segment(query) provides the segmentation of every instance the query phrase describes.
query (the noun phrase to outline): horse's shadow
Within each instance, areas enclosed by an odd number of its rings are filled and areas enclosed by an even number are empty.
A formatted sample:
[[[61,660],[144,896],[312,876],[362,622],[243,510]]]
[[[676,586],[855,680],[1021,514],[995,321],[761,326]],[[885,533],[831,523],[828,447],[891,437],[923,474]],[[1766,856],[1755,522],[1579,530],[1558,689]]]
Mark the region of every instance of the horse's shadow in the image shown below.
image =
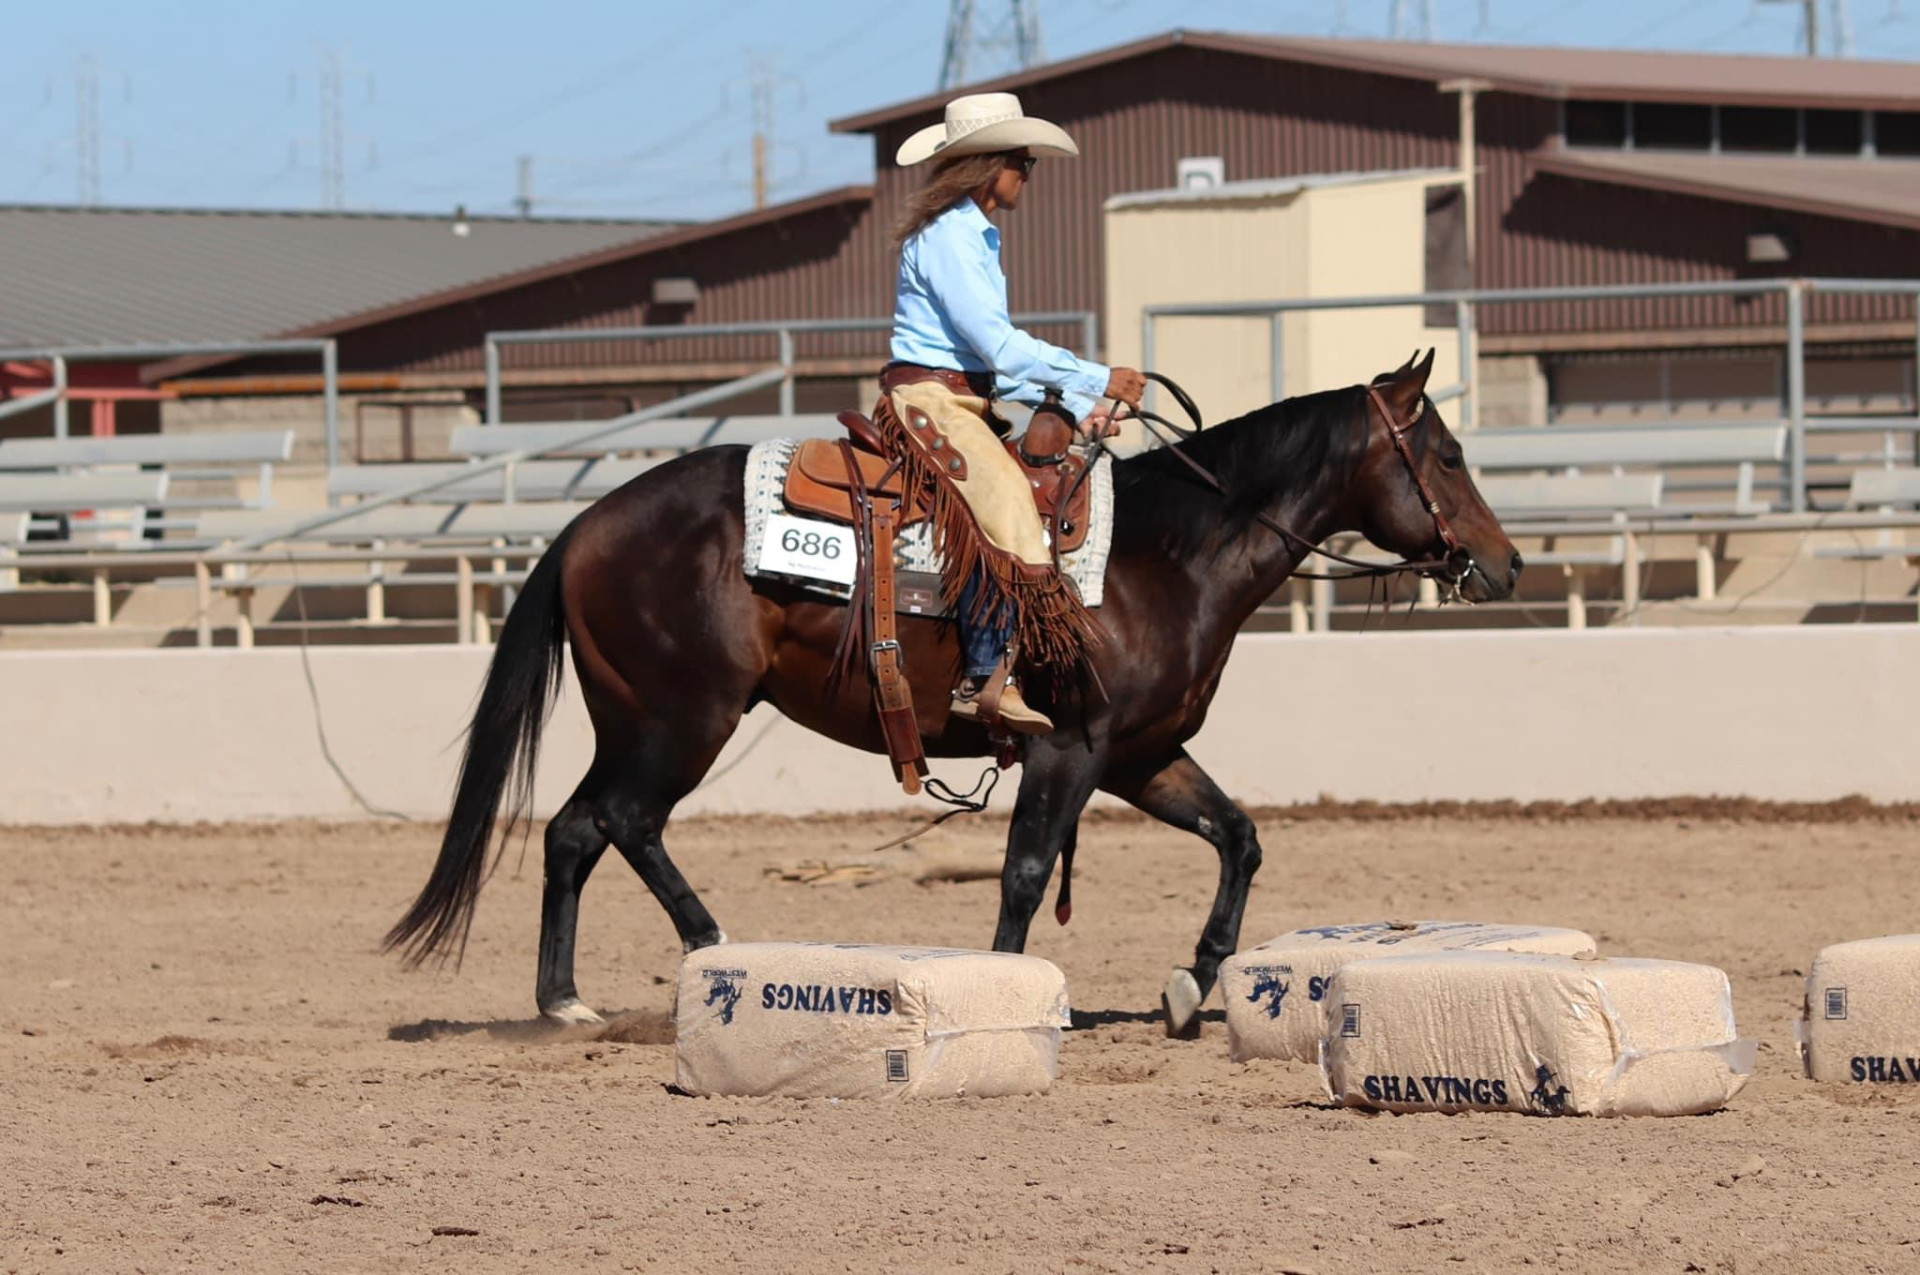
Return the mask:
[[[581,1042],[604,1042],[646,1044],[673,1044],[674,1034],[672,1016],[665,1011],[651,1010],[608,1011],[605,1024],[559,1024],[543,1017],[514,1020],[462,1021],[431,1018],[390,1026],[387,1039],[403,1043],[432,1043],[480,1035],[494,1041],[519,1044],[547,1044]]]
[[[1165,1013],[1161,1010],[1136,1010],[1111,1009],[1096,1011],[1071,1010],[1070,1030],[1082,1031],[1104,1026],[1127,1024],[1165,1024]],[[1225,1023],[1224,1010],[1204,1010],[1199,1015],[1200,1022]]]
[[[673,1044],[674,1034],[671,1016],[663,1011],[631,1010],[608,1012],[606,1024],[558,1024],[542,1017],[514,1020],[464,1021],[431,1018],[390,1026],[387,1039],[403,1043],[432,1043],[477,1035],[505,1043],[536,1044],[603,1041],[644,1044]],[[1072,1010],[1070,1030],[1078,1031],[1123,1024],[1162,1024],[1165,1017],[1160,1010],[1111,1009],[1094,1011]],[[1205,1010],[1200,1015],[1201,1022],[1223,1023],[1226,1017],[1223,1010]]]

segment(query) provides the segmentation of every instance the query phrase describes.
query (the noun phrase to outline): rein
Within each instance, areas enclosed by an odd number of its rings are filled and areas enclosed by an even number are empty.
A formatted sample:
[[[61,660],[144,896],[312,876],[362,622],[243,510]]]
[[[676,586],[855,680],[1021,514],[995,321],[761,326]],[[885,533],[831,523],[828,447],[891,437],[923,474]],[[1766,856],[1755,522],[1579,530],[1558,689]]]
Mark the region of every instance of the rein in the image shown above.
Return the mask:
[[[1262,512],[1254,513],[1255,521],[1308,555],[1313,555],[1354,569],[1335,573],[1294,570],[1291,574],[1298,578],[1335,581],[1360,578],[1375,578],[1411,573],[1444,579],[1456,591],[1476,564],[1453,530],[1414,459],[1408,436],[1424,409],[1417,409],[1405,424],[1399,424],[1378,391],[1371,385],[1366,387],[1370,403],[1378,411],[1447,553],[1441,558],[1384,564],[1371,563],[1320,547]],[[1128,407],[1126,419],[1137,419],[1150,428],[1163,427],[1183,442],[1197,437],[1204,424],[1192,397],[1163,373],[1146,372],[1144,377],[1167,388],[1193,423],[1190,430],[1148,409]],[[1176,458],[1217,493],[1226,495],[1225,487],[1216,475],[1156,431],[1156,436]]]

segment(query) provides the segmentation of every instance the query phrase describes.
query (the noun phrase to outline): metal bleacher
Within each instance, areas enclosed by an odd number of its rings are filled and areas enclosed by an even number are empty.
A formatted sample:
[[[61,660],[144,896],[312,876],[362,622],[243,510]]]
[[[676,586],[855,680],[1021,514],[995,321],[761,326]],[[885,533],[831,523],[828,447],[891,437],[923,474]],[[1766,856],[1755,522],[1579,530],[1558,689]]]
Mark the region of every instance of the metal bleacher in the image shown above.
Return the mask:
[[[1595,428],[1564,427],[1485,429],[1465,435],[1462,440],[1468,463],[1481,472],[1534,471],[1586,478],[1599,472],[1623,477],[1628,469],[1652,471],[1672,483],[1675,471],[1732,471],[1730,499],[1719,502],[1693,501],[1669,506],[1684,513],[1762,513],[1774,508],[1773,503],[1755,497],[1755,466],[1781,466],[1786,459],[1787,427],[1783,422],[1730,425],[1671,425]],[[1581,513],[1592,507],[1575,487],[1566,488],[1572,507]],[[1623,488],[1616,509],[1631,510],[1638,490]],[[1694,490],[1726,490],[1728,482],[1690,482]],[[1664,483],[1651,503],[1658,507],[1667,492]],[[1486,494],[1496,511],[1506,511],[1490,492]],[[1551,494],[1542,488],[1533,494],[1544,499]]]
[[[206,510],[267,508],[273,503],[273,467],[290,459],[294,440],[293,430],[236,433],[9,439],[0,442],[0,512],[27,512],[31,531],[41,536],[89,543],[104,537],[138,540],[150,533],[188,528],[192,515]],[[253,491],[243,496],[240,481],[243,472],[255,478]]]
[[[539,451],[548,456],[605,456],[633,452],[678,452],[706,446],[751,445],[781,437],[808,438],[836,438],[845,431],[832,414],[748,415],[681,418],[641,422],[586,446],[548,451],[579,429],[579,422],[466,425],[454,429],[449,450],[456,456],[486,458],[521,450]]]
[[[532,460],[478,474],[471,479],[444,486],[430,494],[436,502],[544,502],[597,499],[662,462],[663,458],[607,458],[579,460]],[[376,497],[406,491],[426,480],[453,477],[472,466],[462,462],[394,465],[353,465],[336,468],[327,479],[328,496],[334,499]]]
[[[238,605],[231,625],[242,645],[253,642],[255,597],[297,579],[301,588],[365,594],[352,616],[316,622],[355,628],[425,623],[416,604],[409,619],[389,616],[388,592],[395,587],[453,589],[458,640],[487,640],[489,608],[505,602],[547,542],[593,501],[686,449],[787,437],[838,437],[843,429],[831,414],[674,417],[609,422],[600,436],[580,441],[594,422],[549,422],[460,426],[451,435],[451,461],[336,466],[325,481],[330,512],[315,526],[316,511],[272,504],[272,467],[291,455],[292,433],[9,440],[0,444],[0,554],[0,590],[19,587],[24,565],[69,548],[95,572],[95,623],[112,622],[111,587],[138,579],[167,581],[167,554],[183,558],[170,571],[191,567],[200,595],[201,641],[211,642],[210,600],[225,595]],[[1565,577],[1567,623],[1584,626],[1591,575],[1613,573],[1619,607],[1637,608],[1649,536],[1662,537],[1661,549],[1696,541],[1703,599],[1711,597],[1716,553],[1725,553],[1728,533],[1810,515],[1775,514],[1786,468],[1787,428],[1773,423],[1481,429],[1460,436],[1480,489],[1535,569],[1558,567]],[[1852,473],[1846,508],[1862,518],[1899,513],[1920,524],[1920,469],[1879,468]],[[120,538],[144,553],[102,557],[82,515],[90,510],[102,518],[157,511],[167,539]],[[1881,530],[1877,543],[1816,547],[1816,557],[1910,557],[1901,530]],[[66,520],[72,545],[42,544],[49,521]],[[241,467],[260,466],[258,489],[243,499],[237,480]],[[207,488],[223,476],[232,485],[224,492]],[[21,557],[31,532],[36,557]],[[284,610],[266,623],[290,624]],[[200,484],[183,499],[182,481]]]

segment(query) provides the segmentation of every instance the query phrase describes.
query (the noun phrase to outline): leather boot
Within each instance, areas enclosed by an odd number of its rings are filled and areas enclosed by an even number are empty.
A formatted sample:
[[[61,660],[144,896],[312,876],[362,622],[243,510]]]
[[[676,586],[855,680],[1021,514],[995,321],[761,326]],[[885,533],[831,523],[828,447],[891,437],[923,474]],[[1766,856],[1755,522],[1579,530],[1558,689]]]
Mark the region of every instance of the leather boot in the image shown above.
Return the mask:
[[[966,678],[954,693],[950,712],[955,716],[983,722],[990,728],[997,724],[1019,734],[1037,735],[1049,733],[1055,728],[1050,718],[1025,703],[1016,685],[1009,681],[1004,683],[996,704],[988,705],[985,692],[993,679],[981,680]]]

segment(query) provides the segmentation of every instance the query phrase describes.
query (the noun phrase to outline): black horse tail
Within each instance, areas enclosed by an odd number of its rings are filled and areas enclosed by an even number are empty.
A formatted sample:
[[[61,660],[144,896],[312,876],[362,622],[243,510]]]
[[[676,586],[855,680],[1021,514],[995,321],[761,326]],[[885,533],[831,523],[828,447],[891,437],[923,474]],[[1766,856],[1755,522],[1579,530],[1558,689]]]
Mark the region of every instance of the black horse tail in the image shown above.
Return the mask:
[[[477,898],[489,873],[487,849],[504,800],[507,808],[501,849],[516,826],[530,818],[536,762],[543,729],[559,690],[567,637],[560,596],[563,561],[571,527],[553,541],[527,578],[502,627],[467,737],[451,815],[432,874],[413,905],[383,940],[385,951],[404,947],[406,964],[414,967],[437,955],[444,962],[451,948],[457,966],[463,956]]]

